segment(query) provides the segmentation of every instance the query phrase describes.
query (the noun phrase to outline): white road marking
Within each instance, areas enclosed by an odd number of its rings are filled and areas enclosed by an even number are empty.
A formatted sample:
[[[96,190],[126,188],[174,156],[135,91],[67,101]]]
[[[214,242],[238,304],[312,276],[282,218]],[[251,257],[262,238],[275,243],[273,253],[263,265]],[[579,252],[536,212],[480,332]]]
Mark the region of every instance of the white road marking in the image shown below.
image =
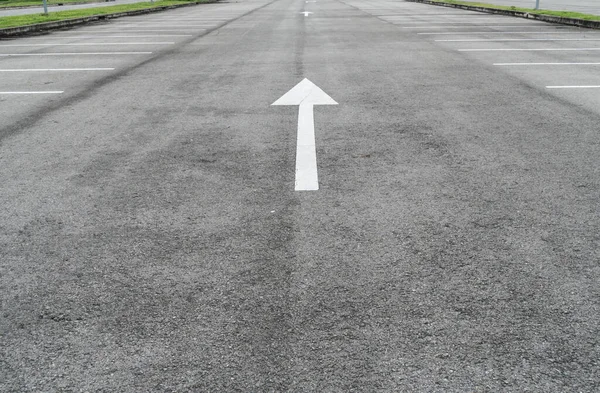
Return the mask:
[[[474,24],[478,22],[436,22],[422,21],[418,21],[420,22],[415,22],[403,23],[406,24],[418,24],[439,25],[451,25],[449,26],[456,25],[465,25]],[[495,25],[487,23],[485,24],[488,26],[494,26],[495,28]],[[475,25],[476,27],[481,28],[481,26]]]
[[[120,43],[69,43],[59,44],[55,43],[49,44],[4,44],[0,45],[0,47],[25,47],[54,46],[90,46],[113,45],[172,45],[176,42],[130,42],[124,43]]]
[[[0,95],[11,95],[30,94],[61,94],[65,91],[21,91],[5,92],[1,92],[0,90]]]
[[[72,36],[62,36],[52,35],[51,38],[72,39],[92,39],[99,38],[103,39],[108,38],[146,38],[169,37],[187,37],[194,36],[191,34],[163,34],[159,35],[93,35],[87,36],[83,35],[79,36],[74,35]],[[35,37],[35,39],[47,39],[47,37]]]
[[[458,49],[459,52],[473,52],[496,51],[595,51],[600,50],[600,47],[596,48],[495,48],[487,49],[489,48],[481,49]]]
[[[145,27],[149,28],[164,27],[188,27],[201,28],[206,27],[210,28],[211,27],[219,25],[215,23],[211,24],[186,24],[182,23],[178,24],[170,23],[171,24],[155,23],[147,23],[145,24],[140,24],[121,26],[119,27],[126,27],[130,28]]]
[[[481,31],[465,31],[463,32],[421,32],[416,34],[421,35],[457,35],[480,34],[555,34],[559,35],[568,34],[585,34],[580,32],[564,32],[560,31],[544,32],[520,31],[487,31],[489,32]]]
[[[305,17],[310,16],[308,15],[313,14],[313,12],[303,11],[305,12],[301,12],[299,13],[304,14]]]
[[[600,85],[590,85],[586,86],[584,85],[582,86],[546,86],[546,88],[551,89],[585,89],[600,88]]]
[[[495,63],[492,65],[499,66],[535,66],[556,65],[600,65],[600,62],[579,62],[581,63],[573,62],[556,62],[554,63]]]
[[[333,99],[310,81],[306,78],[272,104],[273,106],[286,105],[299,106],[297,136],[295,187],[296,191],[319,190],[314,123],[314,105],[338,105]]]
[[[116,69],[114,68],[65,68],[61,69],[0,69],[0,72],[55,72],[76,71],[111,71]]]
[[[415,18],[411,16],[379,16],[380,19],[391,20],[402,20],[400,19],[414,20]],[[478,20],[476,21],[485,20],[498,20],[498,18],[488,17],[482,17],[476,18],[472,17],[467,19],[472,20]],[[454,23],[464,23],[462,22],[455,22],[454,20],[446,18],[439,18],[438,20],[443,21],[439,23],[441,23],[445,22]],[[419,20],[418,23],[425,23],[427,22],[423,21]],[[460,18],[456,20],[462,20],[462,18]]]
[[[117,32],[114,32],[114,34],[131,33],[158,33],[167,32],[171,33],[172,32],[176,33],[179,32],[185,33],[189,32],[202,31],[207,29],[169,29],[149,30],[126,29],[128,30],[124,29]],[[84,31],[87,33],[109,34],[113,33],[112,29],[110,30],[96,30]],[[76,34],[80,34],[82,32],[71,32]],[[63,32],[60,34],[65,34],[70,32]]]
[[[0,54],[0,57],[11,57],[34,56],[69,56],[92,55],[145,55],[154,53],[152,52],[91,52],[75,53],[77,52],[70,53],[66,53],[55,52],[51,53],[27,53],[19,54],[21,53]]]
[[[477,28],[479,29],[483,27],[479,25],[469,26],[446,26],[442,25],[440,26],[407,26],[401,28],[408,29],[452,29]],[[493,25],[485,24],[491,28],[538,28],[543,25]]]
[[[556,39],[548,38],[540,38],[538,39],[535,38],[531,39],[460,39],[438,40],[434,40],[437,42],[511,42],[534,41],[600,41],[600,38],[585,39],[575,38],[572,39],[568,38],[560,38]]]

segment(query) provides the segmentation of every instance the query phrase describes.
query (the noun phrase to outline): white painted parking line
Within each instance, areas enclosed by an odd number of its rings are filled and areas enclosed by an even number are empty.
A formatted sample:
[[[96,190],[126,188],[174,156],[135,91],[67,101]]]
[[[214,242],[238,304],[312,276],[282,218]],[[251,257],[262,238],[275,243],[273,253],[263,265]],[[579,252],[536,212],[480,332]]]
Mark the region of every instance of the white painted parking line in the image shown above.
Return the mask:
[[[600,41],[600,38],[572,38],[574,39],[566,38],[560,38],[556,39],[548,38],[542,38],[538,39],[534,38],[532,39],[454,39],[438,40],[434,40],[437,42],[521,42],[525,41],[529,42],[534,41]]]
[[[70,68],[54,69],[50,69],[0,69],[0,72],[59,72],[82,71],[111,71],[116,69],[114,68]]]
[[[0,54],[0,57],[12,57],[35,56],[70,56],[93,55],[146,55],[154,53],[152,52],[88,52],[78,53],[74,52],[68,53],[52,52],[54,53],[18,53]]]
[[[418,22],[414,22],[402,23],[405,24],[418,24],[437,25],[474,25],[478,22],[435,22],[425,21],[422,21]],[[485,23],[487,27],[488,26],[493,26],[495,25],[489,23]],[[523,22],[524,25],[528,22]]]
[[[539,28],[544,25],[539,24],[535,25],[494,25],[486,24],[486,26],[475,25],[473,26],[455,26],[451,25],[445,26],[447,25],[431,26],[406,26],[400,28],[407,29],[456,29],[473,28],[477,28],[479,29],[483,27],[498,28]],[[561,27],[556,27],[559,28]]]
[[[472,48],[466,49],[458,49],[459,52],[475,52],[498,51],[596,51],[600,50],[600,46],[596,48],[482,48],[480,49],[476,48],[470,49]]]
[[[126,29],[122,29],[119,31],[114,33],[110,30],[103,30],[85,31],[86,34],[111,34],[111,33],[115,34],[130,33],[160,33],[164,32],[171,33],[185,33],[202,31],[206,29],[166,29],[150,30]],[[71,32],[76,34],[80,34],[80,32]],[[63,32],[60,34],[65,34],[70,32]],[[112,36],[108,35],[107,38]]]
[[[379,17],[380,19],[389,20],[399,20],[403,19],[412,20],[416,19],[414,17],[396,16],[387,16],[383,17]],[[483,20],[498,20],[498,18],[490,17],[481,17],[479,18],[467,18],[470,20],[474,20],[478,21]],[[452,23],[456,23],[452,20],[447,18],[440,18],[436,20],[439,20],[448,22]],[[460,18],[456,20],[462,20],[462,18]],[[418,22],[422,22],[424,21],[420,21]]]
[[[72,39],[94,39],[99,38],[97,39],[112,38],[147,38],[170,37],[189,37],[194,36],[191,34],[163,34],[159,35],[91,35],[87,36],[83,35],[79,36],[74,35],[72,36],[62,36],[52,35],[51,38]],[[33,37],[39,39],[49,39],[46,37]]]
[[[65,91],[20,91],[4,92],[0,91],[0,95],[20,95],[35,94],[61,94]]]
[[[574,62],[558,62],[550,63],[552,62],[548,63],[495,63],[492,65],[499,66],[537,66],[560,65],[600,65],[600,62],[578,62],[580,63]]]
[[[481,34],[554,34],[558,35],[571,34],[585,34],[581,32],[548,31],[539,32],[529,31],[465,31],[463,32],[420,32],[416,34],[421,35],[458,35]]]
[[[47,44],[6,44],[0,45],[0,47],[35,47],[46,46],[50,47],[55,46],[90,46],[113,45],[172,45],[176,42],[128,42],[124,43],[122,42],[120,43],[67,43],[61,44],[57,43]]]
[[[546,86],[546,88],[551,89],[591,89],[600,88],[600,85],[590,85],[586,86],[584,85],[582,86]]]
[[[140,24],[121,26],[122,27],[177,27],[196,27],[200,28],[205,27],[211,27],[216,25],[218,24],[187,24],[181,23],[177,24],[173,23],[169,24],[157,23],[140,23]]]

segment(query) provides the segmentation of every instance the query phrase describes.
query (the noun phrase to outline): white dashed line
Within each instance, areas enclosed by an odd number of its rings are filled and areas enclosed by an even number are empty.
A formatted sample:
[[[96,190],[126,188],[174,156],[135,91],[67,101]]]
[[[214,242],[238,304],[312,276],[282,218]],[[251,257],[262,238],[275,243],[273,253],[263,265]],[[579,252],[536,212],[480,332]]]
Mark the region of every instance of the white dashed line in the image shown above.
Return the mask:
[[[589,39],[581,38],[575,38],[571,39],[567,38],[562,39],[562,38],[555,39],[549,38],[541,38],[539,39],[533,38],[531,39],[460,39],[438,40],[434,40],[437,42],[512,42],[535,41],[600,41],[600,38],[593,38]]]
[[[59,36],[53,35],[52,38],[69,39],[88,39],[103,38],[101,39],[108,38],[147,38],[170,37],[189,37],[194,36],[191,34],[163,34],[159,35],[96,35],[84,36],[86,35],[78,36],[75,35],[71,36]],[[40,37],[37,39],[47,39],[47,37]]]
[[[486,32],[482,31],[476,31],[474,32],[467,31],[463,32],[421,32],[416,34],[421,35],[457,35],[480,34],[555,34],[559,35],[570,34],[584,34],[580,32],[558,32],[554,31],[550,32],[541,32],[519,31],[511,31],[507,32],[501,31],[490,31]]]
[[[467,26],[447,26],[442,25],[438,26],[406,26],[400,28],[407,29],[458,29],[473,28],[477,28],[479,29],[483,27],[479,25]],[[486,27],[495,28],[540,28],[540,25],[529,25],[531,26],[523,25],[492,25],[486,24]]]
[[[111,71],[116,69],[114,68],[64,68],[60,69],[0,69],[0,72],[60,72],[81,71]]]
[[[68,53],[64,53],[55,52],[51,53],[18,53],[0,54],[0,57],[11,57],[34,56],[69,56],[92,55],[146,55],[154,53],[152,52],[92,52],[74,53],[76,52]]]
[[[91,46],[114,45],[172,45],[176,42],[137,42],[119,43],[115,43],[109,42],[111,43],[66,43],[60,44],[56,43],[48,44],[8,44],[0,45],[0,47],[42,47],[63,46]]]
[[[556,62],[554,63],[495,63],[492,65],[499,66],[536,66],[557,65],[600,65],[600,62],[582,62],[578,63],[574,62]]]
[[[587,89],[600,88],[600,85],[590,85],[586,86],[584,85],[582,86],[546,86],[546,88],[551,89]]]
[[[65,91],[21,91],[5,92],[1,92],[0,90],[0,95],[17,95],[36,94],[61,94]]]
[[[600,50],[600,47],[596,48],[495,48],[487,49],[489,48],[479,49],[458,49],[459,52],[474,52],[497,51],[596,51]]]

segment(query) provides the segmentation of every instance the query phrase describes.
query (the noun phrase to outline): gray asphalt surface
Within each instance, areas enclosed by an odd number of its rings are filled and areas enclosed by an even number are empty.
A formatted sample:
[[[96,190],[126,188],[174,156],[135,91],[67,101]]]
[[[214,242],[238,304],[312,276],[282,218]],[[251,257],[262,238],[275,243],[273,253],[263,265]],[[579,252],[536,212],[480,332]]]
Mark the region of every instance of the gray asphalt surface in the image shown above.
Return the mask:
[[[87,8],[94,8],[127,4],[140,2],[140,0],[114,0],[116,1],[105,2],[101,2],[84,4],[68,5],[58,6],[52,5],[48,6],[48,12],[55,12]],[[12,9],[0,9],[0,17],[6,16],[10,16],[34,14],[43,13],[43,6],[40,5],[40,7],[32,7]]]
[[[250,1],[208,5],[112,21],[46,35],[0,40],[0,392],[69,391],[244,391],[595,392],[600,390],[599,196],[600,192],[600,88],[600,73],[600,32],[398,1],[318,0],[315,4],[296,0]],[[294,192],[294,170],[298,108],[270,105],[305,77],[310,79],[340,104],[314,107],[320,191]],[[542,35],[548,41],[501,41],[496,39],[530,39]],[[17,92],[64,92],[53,94],[1,94]],[[556,41],[566,37],[587,41]]]

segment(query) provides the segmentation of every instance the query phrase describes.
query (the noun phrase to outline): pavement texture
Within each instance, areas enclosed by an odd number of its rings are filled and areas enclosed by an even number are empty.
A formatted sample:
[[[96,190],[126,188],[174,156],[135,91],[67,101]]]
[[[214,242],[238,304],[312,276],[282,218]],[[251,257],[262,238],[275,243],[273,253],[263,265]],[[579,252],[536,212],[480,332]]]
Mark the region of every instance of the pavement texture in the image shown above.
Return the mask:
[[[322,0],[250,0],[193,7],[111,21],[45,35],[0,40],[0,392],[76,391],[171,392],[221,391],[594,392],[600,390],[600,216],[597,209],[600,196],[600,88],[600,32],[400,1]],[[320,190],[308,192],[293,191],[298,107],[270,105],[304,78],[308,78],[340,104],[314,107]]]

